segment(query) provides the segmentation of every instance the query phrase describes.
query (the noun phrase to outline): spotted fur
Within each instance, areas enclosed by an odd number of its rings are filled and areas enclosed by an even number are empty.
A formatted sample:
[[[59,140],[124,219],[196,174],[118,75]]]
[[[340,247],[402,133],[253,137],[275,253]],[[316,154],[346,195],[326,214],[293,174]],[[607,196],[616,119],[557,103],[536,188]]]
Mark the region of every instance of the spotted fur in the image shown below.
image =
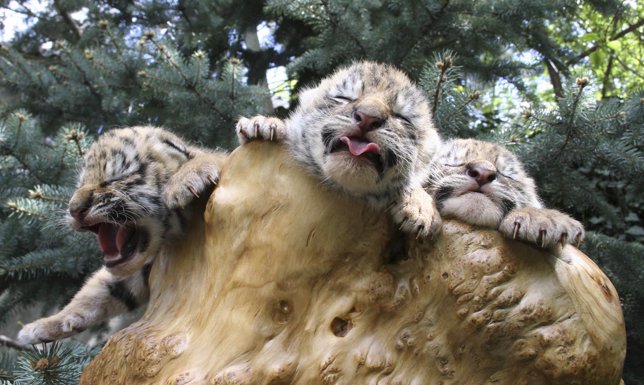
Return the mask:
[[[545,248],[551,248],[568,243],[579,244],[584,236],[583,225],[567,215],[556,210],[546,209],[538,197],[534,181],[525,171],[519,158],[502,146],[494,143],[469,139],[456,139],[445,142],[432,161],[432,171],[426,184],[427,190],[434,198],[441,216],[455,218],[477,225],[497,229],[509,237],[533,243]]]
[[[152,127],[134,127],[113,130],[103,135],[91,146],[84,159],[84,166],[80,174],[78,187],[69,201],[69,223],[74,230],[95,232],[104,256],[104,266],[91,277],[67,306],[55,315],[28,324],[19,332],[18,339],[25,344],[59,339],[75,334],[106,319],[138,307],[148,301],[149,289],[147,283],[151,265],[166,243],[181,236],[194,214],[199,212],[204,200],[194,199],[200,194],[205,197],[218,180],[218,170],[227,155],[191,146],[175,135],[163,129]]]
[[[433,235],[440,228],[440,221],[431,198],[421,187],[421,183],[426,177],[430,160],[440,142],[432,123],[431,115],[426,98],[407,76],[391,66],[369,62],[358,62],[331,75],[315,87],[302,91],[299,98],[299,106],[285,122],[260,116],[249,119],[241,118],[237,126],[237,132],[241,143],[256,139],[284,141],[292,154],[306,169],[333,189],[364,200],[378,208],[388,208],[403,230],[423,237]]]

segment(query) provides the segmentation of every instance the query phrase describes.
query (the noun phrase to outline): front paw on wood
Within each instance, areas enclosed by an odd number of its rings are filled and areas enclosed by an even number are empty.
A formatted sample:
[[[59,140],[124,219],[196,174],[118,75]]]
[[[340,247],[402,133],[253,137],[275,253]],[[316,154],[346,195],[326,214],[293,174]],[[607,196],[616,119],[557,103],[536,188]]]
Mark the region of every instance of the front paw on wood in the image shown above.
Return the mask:
[[[498,229],[507,237],[532,243],[542,248],[552,248],[558,245],[562,246],[569,244],[578,247],[584,238],[584,229],[582,224],[569,216],[556,210],[537,208],[520,208],[511,211],[502,221]]]
[[[401,196],[400,202],[395,203],[391,210],[393,218],[403,232],[414,236],[418,239],[431,239],[439,232],[442,225],[442,220],[430,195],[421,188],[418,188],[406,193]]]

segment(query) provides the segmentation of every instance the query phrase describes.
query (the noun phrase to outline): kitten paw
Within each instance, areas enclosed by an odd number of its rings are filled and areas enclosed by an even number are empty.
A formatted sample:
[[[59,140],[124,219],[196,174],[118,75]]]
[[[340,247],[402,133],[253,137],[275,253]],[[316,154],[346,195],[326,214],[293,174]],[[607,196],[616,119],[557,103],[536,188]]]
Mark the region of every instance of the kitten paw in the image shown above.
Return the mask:
[[[519,208],[509,212],[501,222],[499,227],[499,231],[509,238],[530,242],[542,248],[552,248],[559,244],[563,246],[567,244],[571,244],[578,247],[584,238],[584,229],[582,224],[569,216],[556,210],[537,208]]]
[[[253,140],[283,141],[286,135],[286,128],[285,124],[282,120],[277,118],[258,115],[249,119],[244,117],[240,118],[236,126],[236,131],[240,145]]]
[[[163,199],[169,208],[183,208],[193,201],[210,192],[217,184],[219,180],[219,162],[222,155],[205,153],[196,156],[181,166],[176,173],[171,176],[163,191]]]
[[[19,332],[17,336],[18,341],[23,344],[34,344],[53,341],[57,340],[79,333],[88,327],[88,323],[82,316],[75,314],[66,316],[62,317],[57,316],[57,315],[37,320],[24,326]]]
[[[400,201],[395,203],[391,210],[393,219],[404,233],[413,235],[418,239],[432,238],[438,233],[442,225],[442,220],[432,198],[426,191],[421,188],[415,188],[408,192],[404,193],[401,197]]]

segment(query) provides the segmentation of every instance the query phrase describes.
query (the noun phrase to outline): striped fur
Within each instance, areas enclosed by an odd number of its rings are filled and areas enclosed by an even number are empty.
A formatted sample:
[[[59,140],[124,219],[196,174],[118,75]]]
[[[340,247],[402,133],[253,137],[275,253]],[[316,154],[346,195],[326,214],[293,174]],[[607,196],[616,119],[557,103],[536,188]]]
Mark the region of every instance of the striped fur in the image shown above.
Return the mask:
[[[364,200],[379,209],[390,208],[393,217],[403,230],[421,236],[433,235],[439,229],[440,221],[431,198],[421,189],[421,182],[426,178],[429,162],[440,142],[433,125],[427,99],[405,74],[391,66],[369,62],[358,62],[346,68],[342,68],[316,86],[302,91],[299,98],[299,106],[284,123],[274,118],[256,117],[249,119],[241,118],[236,128],[241,143],[258,138],[285,141],[294,158],[312,173],[333,189]]]
[[[519,158],[502,146],[494,143],[470,139],[454,139],[444,143],[432,161],[432,169],[425,184],[427,190],[434,198],[441,216],[448,218],[456,218],[472,224],[498,229],[508,237],[530,242],[546,248],[552,248],[560,244],[572,243],[577,244],[583,239],[584,231],[582,224],[567,215],[555,210],[545,209],[538,195],[534,181],[525,171]]]
[[[95,231],[104,256],[104,266],[91,277],[67,306],[55,315],[28,324],[19,332],[18,339],[25,344],[59,339],[79,332],[108,318],[137,308],[148,300],[149,291],[147,280],[153,260],[167,242],[179,237],[190,222],[193,214],[202,212],[203,200],[199,202],[198,208],[191,204],[200,193],[205,196],[218,180],[218,170],[226,157],[224,153],[209,151],[189,145],[172,133],[157,127],[133,127],[113,130],[103,135],[90,148],[84,159],[85,164],[80,174],[78,187],[69,202],[69,220],[71,227],[79,231]]]

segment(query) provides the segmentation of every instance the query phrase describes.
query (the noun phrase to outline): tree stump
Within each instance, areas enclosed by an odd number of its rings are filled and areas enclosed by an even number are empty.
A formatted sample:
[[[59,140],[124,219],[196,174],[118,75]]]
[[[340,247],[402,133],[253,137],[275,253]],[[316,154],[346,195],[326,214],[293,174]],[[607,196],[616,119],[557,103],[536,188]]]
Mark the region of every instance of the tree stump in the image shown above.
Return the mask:
[[[82,374],[81,385],[156,384],[170,385],[235,384],[393,384],[617,385],[620,381],[626,345],[624,323],[618,295],[609,280],[587,256],[569,245],[558,256],[505,238],[495,231],[484,230],[454,221],[445,221],[443,232],[434,243],[409,240],[403,249],[388,216],[352,199],[329,191],[292,161],[280,145],[262,142],[246,144],[232,153],[206,209],[204,222],[195,224],[186,238],[158,257],[151,275],[151,299],[144,318],[114,335]]]

